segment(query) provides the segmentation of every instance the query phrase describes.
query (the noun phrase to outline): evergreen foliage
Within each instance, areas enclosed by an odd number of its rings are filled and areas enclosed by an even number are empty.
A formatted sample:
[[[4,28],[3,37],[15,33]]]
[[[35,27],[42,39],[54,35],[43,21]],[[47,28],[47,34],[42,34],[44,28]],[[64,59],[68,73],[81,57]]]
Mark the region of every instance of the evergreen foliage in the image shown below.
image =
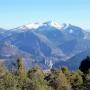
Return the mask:
[[[0,90],[90,90],[90,69],[88,64],[87,61],[89,62],[89,57],[85,59],[83,59],[85,60],[81,62],[79,69],[76,71],[72,71],[74,72],[69,71],[67,67],[63,67],[60,69],[52,69],[48,72],[45,72],[38,67],[33,67],[32,69],[28,70],[25,69],[24,63],[22,58],[18,58],[16,68],[14,71],[11,71],[7,69],[1,64],[0,67]],[[88,68],[87,68],[83,66],[83,62],[85,62],[86,65],[87,63]],[[86,63],[85,61],[86,60]]]

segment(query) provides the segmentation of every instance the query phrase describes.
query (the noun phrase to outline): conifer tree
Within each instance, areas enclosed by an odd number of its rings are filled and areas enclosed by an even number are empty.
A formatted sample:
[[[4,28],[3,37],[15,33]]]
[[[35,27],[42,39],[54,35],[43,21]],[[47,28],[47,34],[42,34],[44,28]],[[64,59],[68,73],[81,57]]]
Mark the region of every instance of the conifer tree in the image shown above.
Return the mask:
[[[71,84],[73,89],[76,90],[82,90],[83,80],[83,76],[82,78],[83,73],[79,70],[78,70],[74,72],[73,72],[70,78],[71,80]]]

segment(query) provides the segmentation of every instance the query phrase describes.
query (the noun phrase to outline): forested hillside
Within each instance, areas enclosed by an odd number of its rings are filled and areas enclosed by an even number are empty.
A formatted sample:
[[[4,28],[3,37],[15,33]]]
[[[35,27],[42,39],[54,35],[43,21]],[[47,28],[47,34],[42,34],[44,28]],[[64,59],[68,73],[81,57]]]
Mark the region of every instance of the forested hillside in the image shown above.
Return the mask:
[[[69,71],[67,67],[63,67],[59,69],[43,70],[42,70],[38,67],[33,67],[32,69],[28,70],[25,69],[24,65],[23,60],[22,58],[18,58],[17,63],[15,64],[13,64],[13,67],[9,70],[5,68],[7,67],[4,67],[2,63],[0,66],[0,90],[90,90],[90,57],[88,57],[82,61],[78,70],[74,71]]]

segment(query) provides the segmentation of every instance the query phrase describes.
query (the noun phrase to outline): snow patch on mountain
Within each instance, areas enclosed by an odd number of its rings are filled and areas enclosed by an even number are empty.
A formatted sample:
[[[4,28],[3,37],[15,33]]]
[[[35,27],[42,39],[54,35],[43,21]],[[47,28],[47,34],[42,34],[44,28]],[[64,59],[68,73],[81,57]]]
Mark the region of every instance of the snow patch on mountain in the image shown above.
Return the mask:
[[[31,23],[24,26],[27,27],[29,29],[36,29],[43,25],[42,23]]]
[[[23,32],[27,30],[37,30],[38,28],[47,26],[48,27],[52,27],[57,29],[61,29],[64,28],[65,25],[63,24],[57,23],[59,22],[51,21],[47,21],[49,22],[39,23],[40,22],[31,23],[24,25],[23,25],[19,27],[14,29],[13,31],[17,31],[17,29],[19,29],[21,33],[21,30]]]
[[[57,28],[57,29],[61,29],[63,26],[63,24],[59,24],[58,22],[51,22],[51,26]]]
[[[55,21],[49,21],[42,24],[47,25],[53,27],[57,29],[60,29],[64,27],[64,25],[59,23]]]
[[[74,30],[70,29],[69,33],[73,33],[73,31]]]

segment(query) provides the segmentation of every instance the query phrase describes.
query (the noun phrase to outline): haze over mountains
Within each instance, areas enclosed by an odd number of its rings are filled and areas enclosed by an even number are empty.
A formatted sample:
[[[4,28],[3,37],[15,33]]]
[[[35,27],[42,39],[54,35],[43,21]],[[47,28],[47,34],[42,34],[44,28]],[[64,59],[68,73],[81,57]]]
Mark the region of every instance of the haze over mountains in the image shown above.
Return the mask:
[[[90,32],[86,31],[81,28],[80,27],[69,24],[70,25],[64,24],[60,24],[56,22],[46,22],[44,23],[33,23],[25,25],[9,30],[0,29],[0,61],[4,63],[6,66],[10,67],[15,63],[17,58],[19,57],[23,57],[24,59],[25,64],[27,68],[31,68],[28,66],[33,66],[38,65],[44,69],[50,68],[52,67],[59,68],[57,67],[68,66],[69,68],[69,69],[73,70],[77,69],[82,59],[83,60],[86,56],[90,56]]]

